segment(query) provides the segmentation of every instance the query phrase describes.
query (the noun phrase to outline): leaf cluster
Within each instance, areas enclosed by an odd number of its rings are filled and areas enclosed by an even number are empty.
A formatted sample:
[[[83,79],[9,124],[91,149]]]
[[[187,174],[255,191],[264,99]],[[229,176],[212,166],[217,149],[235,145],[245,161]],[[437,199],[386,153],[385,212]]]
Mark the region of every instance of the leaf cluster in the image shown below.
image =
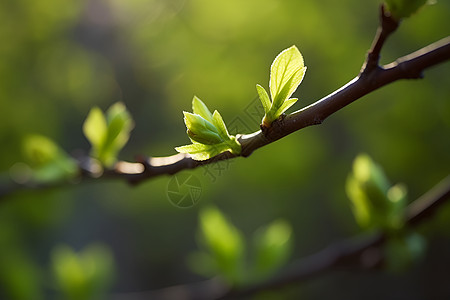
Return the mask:
[[[205,160],[213,157],[223,152],[228,151],[234,154],[239,155],[241,151],[241,146],[235,136],[230,135],[224,122],[220,114],[216,109],[212,114],[207,106],[198,98],[194,96],[192,103],[192,107],[193,113],[183,111],[184,117],[184,121],[187,128],[187,133],[192,143],[191,145],[180,146],[175,148],[177,152],[190,154],[193,159],[198,160]]]
[[[287,261],[291,253],[292,247],[292,230],[289,224],[283,220],[276,220],[266,226],[259,228],[253,235],[251,241],[251,246],[248,246],[241,231],[230,222],[217,208],[209,207],[200,212],[199,219],[199,245],[203,250],[193,253],[189,257],[188,262],[192,269],[198,273],[207,276],[219,275],[227,282],[232,285],[242,285],[250,282],[254,282],[266,278],[272,274]],[[246,254],[250,254],[250,260],[247,261]]]

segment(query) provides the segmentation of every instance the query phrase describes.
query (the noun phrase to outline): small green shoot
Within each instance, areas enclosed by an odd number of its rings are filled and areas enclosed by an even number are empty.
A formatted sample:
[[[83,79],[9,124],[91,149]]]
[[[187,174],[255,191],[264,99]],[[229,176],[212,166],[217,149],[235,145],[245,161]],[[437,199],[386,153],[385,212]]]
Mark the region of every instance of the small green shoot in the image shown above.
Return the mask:
[[[270,91],[271,101],[266,90],[260,85],[256,86],[258,94],[264,108],[265,115],[262,121],[262,125],[267,128],[299,99],[294,98],[290,98],[302,81],[306,70],[303,58],[296,46],[292,46],[284,50],[276,57],[271,66],[269,88],[270,86]]]
[[[124,104],[119,102],[111,106],[106,113],[106,115],[97,107],[92,108],[88,115],[88,116],[83,125],[83,132],[91,144],[91,156],[97,159],[106,167],[112,167],[117,160],[117,155],[127,142],[134,124],[132,119]]]
[[[292,247],[292,229],[290,225],[283,220],[277,220],[266,226],[259,228],[252,236],[252,248],[248,246],[241,231],[230,222],[217,208],[210,207],[200,211],[199,222],[199,246],[203,249],[193,253],[188,256],[188,263],[193,271],[202,275],[209,277],[219,275],[229,284],[235,286],[243,285],[253,282],[257,282],[269,277],[287,261],[291,253]],[[246,254],[252,255],[248,261],[246,258]],[[249,248],[253,251],[248,253]]]
[[[381,228],[389,230],[397,230],[402,228],[404,224],[404,212],[406,205],[407,193],[406,188],[403,184],[398,184],[391,186],[381,167],[374,163],[368,155],[362,154],[355,159],[353,166],[353,171],[347,179],[346,188],[347,194],[353,204],[352,207],[355,218],[360,226],[365,229]]]
[[[212,114],[204,103],[198,98],[194,96],[192,104],[193,113],[183,112],[184,116],[184,121],[187,128],[187,133],[192,143],[193,144],[177,147],[174,149],[181,153],[189,153],[194,160],[206,160],[226,151],[229,151],[234,154],[239,155],[241,151],[241,146],[236,137],[229,134],[225,124],[221,116],[216,109]]]
[[[78,167],[76,161],[63,150],[53,141],[47,137],[39,135],[28,135],[23,142],[23,151],[27,162],[31,170],[31,177],[30,179],[36,182],[52,182],[64,180],[72,178],[78,174]]]
[[[245,246],[242,234],[217,208],[210,207],[201,211],[199,217],[199,241],[201,245],[205,250],[194,254],[191,258],[191,266],[204,275],[209,276],[220,273],[226,281],[232,284],[240,284],[243,280],[244,262]]]

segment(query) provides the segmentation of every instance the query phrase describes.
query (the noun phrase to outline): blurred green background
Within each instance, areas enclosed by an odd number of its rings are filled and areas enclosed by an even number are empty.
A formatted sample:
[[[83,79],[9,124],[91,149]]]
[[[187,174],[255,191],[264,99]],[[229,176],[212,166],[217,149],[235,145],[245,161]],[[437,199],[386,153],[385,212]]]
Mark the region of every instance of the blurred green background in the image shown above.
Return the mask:
[[[255,117],[256,82],[268,88],[270,63],[280,51],[295,44],[303,54],[308,69],[302,84],[294,95],[299,98],[293,109],[308,105],[338,88],[357,75],[377,28],[379,1],[342,0],[302,1],[113,0],[6,0],[0,2],[0,167],[4,181],[11,167],[24,159],[21,150],[22,138],[31,133],[46,135],[71,154],[88,153],[89,147],[81,128],[90,108],[96,105],[104,110],[117,101],[124,101],[135,121],[135,129],[119,158],[132,161],[136,155],[166,156],[176,153],[173,147],[188,144],[182,116],[182,110],[191,111],[191,99],[195,94],[213,110],[218,109],[226,122],[244,133],[258,130],[259,117]],[[78,252],[96,243],[116,261],[111,293],[143,291],[202,280],[186,264],[186,256],[197,249],[196,238],[199,209],[210,204],[217,206],[248,236],[258,228],[278,218],[284,218],[292,225],[295,238],[293,259],[304,257],[344,238],[358,234],[359,229],[352,215],[345,191],[345,182],[355,155],[364,151],[381,165],[393,182],[404,182],[408,187],[410,200],[415,199],[449,173],[450,159],[450,70],[448,62],[426,71],[424,80],[397,82],[372,93],[332,116],[322,125],[305,129],[256,151],[252,156],[180,173],[195,176],[201,183],[201,197],[197,205],[182,210],[168,201],[167,190],[170,176],[164,176],[133,187],[119,181],[105,181],[40,191],[25,191],[9,196],[0,203],[0,299],[45,299],[58,297],[50,266],[64,243]],[[286,289],[286,293],[302,299],[344,298],[349,299],[442,299],[449,296],[450,234],[449,205],[422,229],[429,243],[425,258],[405,273],[395,274],[378,271],[341,270]],[[450,34],[450,1],[440,1],[402,23],[398,31],[389,39],[382,52],[381,63],[387,63]]]

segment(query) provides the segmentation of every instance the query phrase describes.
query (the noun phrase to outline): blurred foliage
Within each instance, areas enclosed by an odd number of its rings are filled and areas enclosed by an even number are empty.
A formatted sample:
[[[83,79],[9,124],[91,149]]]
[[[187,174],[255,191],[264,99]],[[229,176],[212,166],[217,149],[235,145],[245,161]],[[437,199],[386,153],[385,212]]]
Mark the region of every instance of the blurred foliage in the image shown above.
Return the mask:
[[[385,254],[385,265],[388,270],[397,271],[404,271],[423,256],[426,244],[425,239],[418,233],[409,228],[406,223],[406,216],[407,194],[406,187],[402,184],[391,185],[387,177],[380,166],[375,163],[367,154],[360,154],[354,160],[352,173],[347,177],[346,188],[347,194],[352,203],[353,213],[357,222],[365,231],[381,230],[385,233],[387,241],[383,247]]]
[[[267,81],[267,70],[279,50],[296,44],[301,50],[309,70],[295,96],[300,100],[290,109],[300,109],[341,86],[357,75],[377,27],[379,1],[303,1],[285,0],[281,1],[131,0],[41,0],[8,0],[0,2],[0,115],[0,169],[6,173],[16,162],[25,161],[20,150],[24,137],[35,134],[47,136],[72,156],[89,152],[89,146],[82,133],[82,124],[92,107],[97,106],[102,110],[119,101],[125,104],[137,124],[119,158],[132,160],[137,153],[158,156],[174,154],[173,147],[187,142],[181,111],[190,109],[192,96],[197,95],[219,110],[232,134],[257,131],[264,113],[256,100],[255,83]],[[424,80],[397,82],[372,93],[332,116],[321,126],[303,130],[255,152],[250,158],[218,163],[191,171],[202,183],[202,196],[198,205],[188,209],[175,209],[167,199],[167,176],[134,187],[115,181],[46,191],[20,192],[2,201],[0,209],[0,298],[12,299],[49,298],[52,293],[40,272],[49,268],[52,249],[57,244],[70,244],[77,250],[94,241],[105,243],[114,254],[118,272],[112,292],[135,292],[199,280],[185,265],[184,256],[196,248],[194,240],[199,209],[214,202],[245,235],[274,219],[283,218],[295,229],[294,258],[299,258],[323,248],[331,242],[357,233],[360,229],[353,220],[345,193],[345,181],[355,155],[364,151],[380,163],[393,182],[407,182],[409,199],[415,199],[449,173],[450,160],[450,102],[449,63],[426,70]],[[336,273],[290,289],[285,293],[307,299],[330,298],[362,299],[372,289],[380,299],[396,293],[412,299],[449,298],[447,285],[450,245],[450,224],[447,205],[424,231],[431,239],[423,262],[406,274],[395,278],[376,273]],[[387,42],[380,61],[386,63],[448,35],[450,12],[450,1],[440,1],[407,19]]]
[[[381,228],[385,230],[396,230],[400,229],[404,226],[405,218],[405,210],[407,202],[407,196],[406,187],[400,183],[392,186],[380,166],[373,162],[371,158],[365,154],[360,154],[355,159],[353,165],[353,171],[349,176],[346,183],[346,188],[347,194],[352,202],[352,207],[354,215],[360,226],[366,229]]]
[[[118,153],[125,145],[129,139],[130,133],[134,125],[131,117],[123,103],[119,102],[112,105],[106,112],[106,116],[97,106],[91,109],[83,125],[83,130],[84,134],[91,144],[91,156],[99,160],[105,167],[112,167],[117,160]]]
[[[74,159],[72,158],[53,141],[46,137],[38,135],[30,135],[25,137],[23,144],[23,151],[25,159],[29,164],[30,170],[26,170],[27,166],[20,163],[13,165],[12,170],[12,175],[13,179],[22,184],[26,183],[29,181],[40,183],[45,183],[58,181],[62,181],[66,179],[70,179],[77,175],[78,171],[78,166]]]
[[[113,278],[114,265],[112,255],[108,249],[100,245],[91,245],[78,253],[74,252],[71,248],[65,245],[62,245],[55,248],[52,253],[52,267],[57,286],[61,291],[64,299],[71,300],[107,299],[105,292],[109,287]]]
[[[216,208],[212,207],[204,208],[200,213],[199,244],[203,251],[194,252],[188,258],[188,263],[194,271],[206,276],[220,275],[229,285],[243,285],[250,282],[258,281],[271,275],[283,265],[288,259],[291,251],[292,241],[291,236],[292,228],[283,220],[277,220],[266,226],[258,229],[253,235],[252,239],[253,243],[251,248],[244,237],[242,232],[237,228]]]
[[[257,86],[258,95],[264,108],[265,114],[262,121],[262,125],[269,128],[271,124],[275,120],[295,103],[299,99],[295,98],[290,98],[302,81],[306,71],[303,58],[300,52],[296,46],[291,46],[277,55],[272,64],[270,70],[270,79],[269,83],[270,93],[270,99],[267,92],[262,86],[258,85]]]

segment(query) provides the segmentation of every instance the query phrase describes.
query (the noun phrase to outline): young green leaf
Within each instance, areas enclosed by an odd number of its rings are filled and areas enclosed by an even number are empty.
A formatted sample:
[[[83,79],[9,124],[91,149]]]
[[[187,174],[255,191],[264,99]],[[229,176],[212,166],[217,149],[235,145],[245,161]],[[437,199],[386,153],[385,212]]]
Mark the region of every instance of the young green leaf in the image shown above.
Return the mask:
[[[187,129],[188,136],[194,141],[200,143],[209,145],[223,142],[223,137],[222,139],[216,127],[209,121],[205,119],[199,115],[187,112],[183,112],[184,116],[184,119]]]
[[[270,111],[271,103],[269,96],[267,93],[267,92],[261,85],[257,84],[256,86],[259,97],[261,101],[266,114]]]
[[[194,160],[201,161],[209,159],[223,152],[227,151],[230,147],[225,143],[211,145],[194,142],[192,144],[178,147],[175,148],[176,151],[182,153],[186,153],[190,155]]]
[[[213,114],[213,120],[214,124],[218,131],[220,136],[225,140],[227,140],[231,139],[231,136],[229,134],[225,124],[220,114],[216,109]]]
[[[124,104],[119,102],[111,106],[106,113],[106,117],[100,109],[96,107],[92,108],[83,126],[83,131],[92,146],[91,155],[96,158],[105,166],[110,167],[116,162],[118,153],[126,144],[129,138],[130,132],[134,125],[133,121]]]
[[[213,123],[212,118],[213,120],[213,117],[211,113],[207,107],[198,97],[194,96],[192,103],[192,105],[193,113],[198,115],[202,117],[211,123]]]
[[[244,258],[245,246],[243,237],[241,232],[230,222],[226,218],[217,208],[210,207],[200,212],[200,236],[203,243],[205,245],[219,272],[228,282],[235,284],[242,282],[244,266]]]
[[[227,128],[219,112],[216,111],[212,114],[205,104],[198,98],[194,96],[192,104],[193,110],[194,113],[184,112],[184,119],[187,129],[187,133],[193,143],[193,144],[174,148],[177,152],[190,154],[194,160],[205,160],[213,157],[223,152],[228,151],[239,156],[241,149],[241,145],[234,136],[229,135]]]
[[[258,94],[265,111],[265,115],[263,119],[263,125],[267,127],[297,101],[295,98],[291,99],[290,98],[302,81],[306,70],[303,58],[299,50],[294,46],[291,47],[284,50],[276,57],[271,66],[270,78],[269,85],[271,98],[271,102],[266,91],[262,86],[257,85]]]
[[[347,180],[346,187],[347,194],[352,202],[352,207],[355,218],[360,226],[366,229],[377,228],[383,228],[389,230],[399,230],[404,224],[404,215],[406,204],[406,188],[402,185],[395,185],[391,187],[387,178],[380,166],[374,163],[369,156],[362,154],[357,157],[353,164],[353,171],[349,176]]]
[[[31,168],[32,173],[31,175],[31,179],[37,182],[50,182],[63,180],[73,178],[78,172],[78,167],[76,161],[71,157],[54,142],[50,139],[44,136],[36,135],[30,135],[25,138],[23,142],[23,149],[24,155]]]
[[[107,133],[107,124],[106,119],[102,111],[97,107],[93,107],[90,111],[83,125],[83,132],[86,137],[91,144],[92,148],[92,152],[98,155],[99,151],[103,144]]]

